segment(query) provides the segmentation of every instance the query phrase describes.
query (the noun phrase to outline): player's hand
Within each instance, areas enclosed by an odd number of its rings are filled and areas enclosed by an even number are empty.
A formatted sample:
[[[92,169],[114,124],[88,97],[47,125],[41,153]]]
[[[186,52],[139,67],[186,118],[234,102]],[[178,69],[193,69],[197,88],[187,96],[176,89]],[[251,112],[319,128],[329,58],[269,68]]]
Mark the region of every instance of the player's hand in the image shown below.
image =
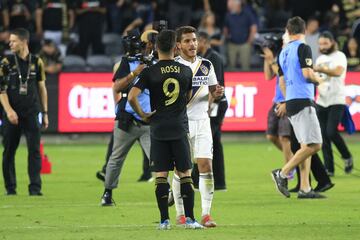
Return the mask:
[[[149,123],[151,118],[156,112],[156,110],[153,111],[148,113],[144,113],[143,117],[142,115],[142,120],[147,123]]]
[[[46,130],[48,128],[49,122],[48,118],[48,114],[42,114],[42,129]]]
[[[286,115],[286,103],[278,103],[275,109],[276,114],[278,117],[282,117]]]
[[[18,116],[16,112],[12,109],[7,113],[7,117],[11,124],[18,125]]]
[[[214,90],[213,96],[216,100],[217,99],[221,98],[224,94],[224,87],[218,84],[217,86],[216,84],[215,92]]]
[[[138,65],[137,67],[133,72],[135,76],[135,77],[139,75],[145,67],[147,65],[143,64]]]

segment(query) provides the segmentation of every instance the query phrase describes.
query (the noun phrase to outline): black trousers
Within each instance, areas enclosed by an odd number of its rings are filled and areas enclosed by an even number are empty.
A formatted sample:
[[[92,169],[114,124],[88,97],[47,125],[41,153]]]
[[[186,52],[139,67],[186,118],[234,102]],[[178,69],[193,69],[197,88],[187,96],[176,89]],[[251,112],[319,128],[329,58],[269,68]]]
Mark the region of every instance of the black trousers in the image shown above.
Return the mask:
[[[340,123],[344,113],[345,105],[333,105],[326,108],[322,107],[318,105],[318,116],[321,128],[323,138],[323,142],[322,149],[325,166],[328,171],[334,173],[334,158],[332,149],[331,142],[335,144],[336,147],[340,153],[342,158],[346,159],[351,157],[351,154],[348,149],[343,139],[339,133],[338,128],[339,123]]]
[[[106,173],[106,170],[107,164],[111,155],[114,141],[114,137],[112,133],[111,136],[110,140],[108,144],[107,150],[105,158],[105,162],[102,168],[102,172],[105,173]],[[142,149],[143,157],[143,171],[142,175],[145,176],[151,176],[150,162],[144,151]]]
[[[323,186],[331,182],[331,181],[325,170],[325,168],[319,157],[317,153],[311,156],[311,171],[315,179],[318,183],[318,185]],[[295,135],[293,128],[291,126],[291,134],[290,138],[291,144],[291,150],[294,154],[300,149],[300,145]],[[298,182],[296,188],[299,188],[301,179],[300,178],[300,172],[299,167],[296,168],[297,172],[297,176]]]
[[[41,188],[41,180],[40,173],[41,167],[40,144],[40,125],[37,114],[32,114],[25,117],[19,117],[19,124],[15,125],[11,124],[8,119],[4,116],[3,121],[3,143],[4,147],[3,156],[3,160],[2,164],[5,187],[7,191],[12,191],[16,190],[16,182],[15,159],[15,154],[19,144],[21,135],[23,133],[25,134],[28,152],[28,173],[30,181],[28,188],[30,192],[40,192]]]
[[[213,161],[212,159],[213,168],[214,184],[215,188],[226,188],[225,173],[224,157],[223,148],[221,141],[221,126],[223,122],[228,105],[227,101],[220,101],[218,109],[218,113],[216,117],[210,117],[210,121],[211,125],[213,141]],[[194,186],[198,186],[199,178],[199,174],[198,169],[196,163],[193,168],[192,175]]]
[[[83,57],[85,60],[87,57],[88,49],[91,44],[92,50],[92,54],[95,55],[100,54],[104,54],[104,46],[102,42],[102,38],[103,34],[102,25],[100,24],[96,24],[96,26],[89,25],[89,23],[82,21],[79,25],[79,55]],[[101,19],[99,21],[102,23]]]

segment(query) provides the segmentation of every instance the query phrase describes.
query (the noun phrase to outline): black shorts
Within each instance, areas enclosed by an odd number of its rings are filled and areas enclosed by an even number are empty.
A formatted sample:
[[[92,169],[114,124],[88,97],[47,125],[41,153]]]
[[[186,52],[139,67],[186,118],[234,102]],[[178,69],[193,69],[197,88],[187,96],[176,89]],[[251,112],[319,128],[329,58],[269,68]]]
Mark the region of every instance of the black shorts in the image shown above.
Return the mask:
[[[172,171],[175,166],[178,171],[183,172],[192,168],[192,163],[191,158],[189,141],[186,135],[182,138],[174,140],[164,140],[164,141],[151,138],[150,158],[152,162],[153,166],[153,171],[156,172]]]
[[[291,124],[287,116],[282,117],[278,117],[275,112],[276,104],[274,103],[272,107],[270,109],[268,113],[267,125],[267,129],[266,133],[269,135],[287,137],[289,137],[291,132]]]

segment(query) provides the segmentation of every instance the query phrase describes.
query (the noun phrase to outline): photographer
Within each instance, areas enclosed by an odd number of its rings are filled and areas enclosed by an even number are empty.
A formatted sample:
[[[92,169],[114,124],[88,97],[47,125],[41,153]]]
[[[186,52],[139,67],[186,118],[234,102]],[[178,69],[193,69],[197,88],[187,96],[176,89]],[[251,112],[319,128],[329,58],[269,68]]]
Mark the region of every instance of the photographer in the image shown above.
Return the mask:
[[[148,158],[150,153],[150,129],[148,124],[142,121],[140,116],[134,111],[128,102],[127,95],[134,84],[137,77],[146,66],[145,61],[150,65],[152,60],[148,61],[147,55],[152,49],[151,42],[148,42],[146,45],[141,41],[139,32],[135,30],[128,33],[128,36],[124,38],[124,43],[127,54],[123,57],[120,64],[113,77],[113,87],[114,95],[121,93],[121,98],[117,105],[117,109],[113,134],[114,141],[111,155],[106,168],[105,183],[105,189],[101,202],[102,206],[113,206],[112,193],[112,189],[117,187],[120,173],[127,154],[137,139]],[[146,89],[138,98],[141,106],[144,111],[150,111],[150,103],[149,94]]]
[[[45,76],[44,65],[41,59],[31,54],[28,47],[30,33],[25,29],[19,28],[12,31],[10,35],[10,45],[11,51],[15,54],[4,57],[1,62],[0,74],[1,86],[0,100],[4,110],[3,119],[3,143],[4,147],[3,158],[3,173],[5,186],[7,195],[16,195],[15,155],[20,139],[22,132],[24,132],[26,138],[28,150],[28,171],[30,182],[28,190],[30,196],[41,196],[41,183],[40,172],[41,168],[40,147],[40,133],[39,112],[42,111],[42,126],[45,130],[48,126],[48,117],[47,92],[45,84]]]

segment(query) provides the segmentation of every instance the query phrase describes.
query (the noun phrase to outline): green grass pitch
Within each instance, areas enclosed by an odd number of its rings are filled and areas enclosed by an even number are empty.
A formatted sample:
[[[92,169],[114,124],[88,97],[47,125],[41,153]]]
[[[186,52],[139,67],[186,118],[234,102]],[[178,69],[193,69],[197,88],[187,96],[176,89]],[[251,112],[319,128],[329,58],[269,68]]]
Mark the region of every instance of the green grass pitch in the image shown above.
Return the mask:
[[[18,182],[18,196],[8,196],[0,195],[0,239],[52,239],[129,239],[133,240],[142,239],[203,239],[207,240],[246,239],[359,239],[360,231],[360,176],[346,175],[338,167],[334,179],[335,187],[326,193],[327,199],[319,200],[298,200],[295,193],[288,200],[277,193],[270,176],[270,171],[282,165],[281,154],[267,141],[253,142],[226,142],[224,146],[228,192],[215,192],[212,211],[212,215],[218,224],[217,229],[189,230],[176,227],[174,223],[175,215],[174,206],[169,210],[173,225],[170,231],[156,231],[159,218],[154,192],[154,183],[138,183],[137,180],[140,175],[142,158],[140,149],[136,144],[129,154],[124,166],[118,189],[114,191],[113,197],[116,202],[116,207],[100,207],[100,199],[104,189],[102,183],[95,178],[95,173],[102,166],[107,143],[102,144],[80,145],[76,144],[46,145],[44,150],[50,157],[53,173],[48,175],[43,175],[43,197],[29,197],[27,191],[28,178],[26,164],[26,151],[23,145],[19,148],[16,158],[16,166]],[[360,168],[360,143],[352,141],[349,145],[355,159],[356,167]],[[195,207],[196,218],[200,219],[200,197],[197,191]],[[342,166],[338,155],[336,162]],[[294,186],[294,181],[290,181],[290,187]],[[355,171],[355,175],[360,175],[360,171]],[[3,179],[0,183],[3,188]]]

